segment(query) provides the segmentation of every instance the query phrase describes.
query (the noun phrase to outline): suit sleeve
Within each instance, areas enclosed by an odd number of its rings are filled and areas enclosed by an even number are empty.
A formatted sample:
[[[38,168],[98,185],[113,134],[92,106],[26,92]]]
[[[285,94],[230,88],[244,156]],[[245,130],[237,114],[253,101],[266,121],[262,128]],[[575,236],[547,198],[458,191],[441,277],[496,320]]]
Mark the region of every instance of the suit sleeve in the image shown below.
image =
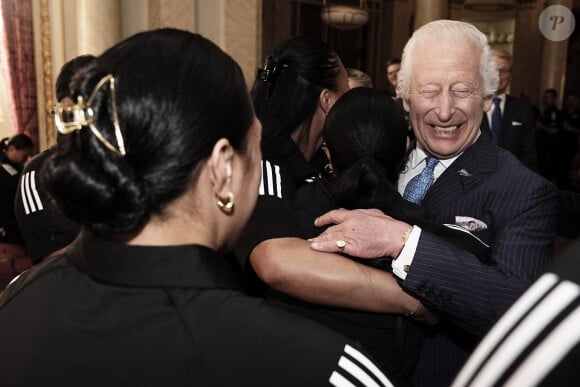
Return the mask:
[[[493,208],[486,208],[482,204],[482,210],[492,212],[494,219],[493,229],[495,234],[491,246],[489,262],[481,262],[473,255],[427,232],[421,235],[413,261],[408,274],[402,285],[405,289],[419,298],[429,307],[439,312],[472,333],[482,336],[493,324],[542,272],[544,265],[551,259],[557,207],[556,191],[550,183],[530,173],[530,177],[515,184],[518,188],[511,188],[506,184],[501,188],[496,188]]]

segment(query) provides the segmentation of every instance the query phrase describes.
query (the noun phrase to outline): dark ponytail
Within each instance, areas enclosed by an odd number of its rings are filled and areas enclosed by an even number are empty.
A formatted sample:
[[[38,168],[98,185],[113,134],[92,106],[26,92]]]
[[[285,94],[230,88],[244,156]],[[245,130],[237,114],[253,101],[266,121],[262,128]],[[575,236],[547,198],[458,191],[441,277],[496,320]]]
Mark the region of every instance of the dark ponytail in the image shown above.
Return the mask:
[[[347,208],[385,208],[390,200],[389,192],[396,192],[397,180],[405,160],[407,128],[402,109],[389,97],[377,90],[369,88],[355,88],[344,94],[335,104],[327,116],[323,132],[325,141],[330,153],[335,173],[329,180],[332,193],[338,205]]]
[[[323,89],[339,91],[340,61],[337,54],[320,41],[303,36],[298,36],[280,43],[269,55],[263,68],[258,70],[256,79],[251,91],[256,113],[262,124],[262,150],[264,158],[277,157],[284,157],[281,153],[281,144],[288,140],[293,132],[300,128],[298,143],[303,139],[308,139],[311,123],[314,113],[318,106],[318,98]]]

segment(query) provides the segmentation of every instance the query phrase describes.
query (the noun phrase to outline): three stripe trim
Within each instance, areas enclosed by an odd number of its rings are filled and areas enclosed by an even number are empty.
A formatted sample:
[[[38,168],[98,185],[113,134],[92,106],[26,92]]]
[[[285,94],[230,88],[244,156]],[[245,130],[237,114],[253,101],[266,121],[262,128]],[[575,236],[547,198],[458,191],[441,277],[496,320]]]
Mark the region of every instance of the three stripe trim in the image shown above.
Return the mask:
[[[261,161],[262,172],[262,176],[261,183],[259,189],[259,195],[264,196],[266,195],[271,196],[276,196],[282,200],[282,192],[281,181],[280,166],[273,164],[266,160]]]
[[[329,380],[330,384],[337,387],[343,387],[360,386],[358,385],[377,387],[384,386],[391,387],[393,386],[381,370],[361,352],[347,344],[344,349],[344,353],[340,358],[338,362],[339,369],[333,372]],[[356,380],[357,384],[354,383]]]
[[[479,345],[455,380],[452,386],[491,386],[499,383],[505,386],[535,385],[545,378],[558,363],[562,359],[580,342],[580,307],[578,303],[580,295],[580,286],[570,281],[563,281],[554,273],[546,273],[518,300],[498,322]]]
[[[20,184],[21,198],[26,215],[39,211],[42,211],[44,208],[37,189],[36,182],[36,177],[35,172],[33,169],[32,171],[25,173],[21,178]]]

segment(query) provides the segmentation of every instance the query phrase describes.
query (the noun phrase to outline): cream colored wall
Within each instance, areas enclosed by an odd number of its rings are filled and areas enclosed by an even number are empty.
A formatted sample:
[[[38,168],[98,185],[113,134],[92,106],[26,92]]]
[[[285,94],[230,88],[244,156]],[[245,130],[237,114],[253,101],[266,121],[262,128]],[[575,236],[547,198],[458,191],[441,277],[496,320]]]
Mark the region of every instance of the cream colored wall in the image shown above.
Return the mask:
[[[8,96],[4,93],[6,93],[7,89],[4,83],[3,77],[0,77],[0,139],[11,136],[15,133],[15,128],[10,113],[9,115]]]
[[[129,36],[142,31],[158,28],[169,27],[184,29],[201,34],[211,40],[228,53],[240,64],[248,85],[252,82],[254,72],[261,59],[262,0],[33,0],[36,13],[40,14],[44,11],[48,15],[49,23],[44,23],[45,33],[42,32],[43,24],[41,18],[35,15],[35,44],[37,48],[37,77],[39,81],[39,111],[41,149],[53,144],[55,136],[48,113],[53,93],[47,90],[52,89],[61,66],[67,61],[78,55],[89,54],[98,55],[104,50]]]

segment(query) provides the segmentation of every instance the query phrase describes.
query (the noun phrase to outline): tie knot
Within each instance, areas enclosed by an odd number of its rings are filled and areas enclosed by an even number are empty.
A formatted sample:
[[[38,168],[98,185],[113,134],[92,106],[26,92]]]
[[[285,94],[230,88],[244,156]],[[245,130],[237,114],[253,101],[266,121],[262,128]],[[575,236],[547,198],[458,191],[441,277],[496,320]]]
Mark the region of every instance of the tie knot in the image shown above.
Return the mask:
[[[430,187],[434,182],[435,178],[434,173],[434,169],[439,161],[437,158],[429,156],[425,159],[426,165],[421,172],[412,178],[407,184],[403,194],[403,198],[413,203],[420,204],[425,196]]]
[[[426,168],[429,169],[434,169],[434,168],[437,164],[439,161],[437,158],[429,156],[426,160]]]
[[[495,97],[494,96],[493,101],[496,107],[500,106],[501,100],[501,98]]]

